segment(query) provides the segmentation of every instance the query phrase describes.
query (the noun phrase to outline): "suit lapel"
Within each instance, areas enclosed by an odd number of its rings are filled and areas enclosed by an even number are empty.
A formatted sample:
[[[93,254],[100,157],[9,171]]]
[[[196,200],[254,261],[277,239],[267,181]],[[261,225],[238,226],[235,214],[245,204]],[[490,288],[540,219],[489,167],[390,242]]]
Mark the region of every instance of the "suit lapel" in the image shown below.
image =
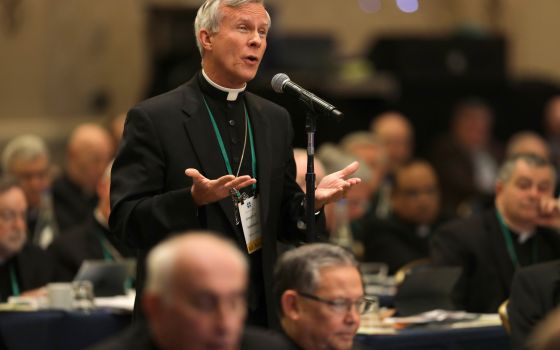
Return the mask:
[[[262,228],[268,216],[270,195],[271,158],[271,153],[269,141],[271,139],[269,133],[270,129],[261,104],[257,100],[251,93],[245,93],[248,111],[252,125],[256,150],[257,166],[257,185],[260,197],[261,223]]]
[[[193,149],[197,156],[201,169],[196,169],[209,179],[216,179],[227,174],[227,169],[223,158],[207,111],[203,103],[203,96],[197,82],[197,75],[184,86],[184,100],[183,111],[187,116],[184,121],[184,126],[188,136],[191,141]],[[218,202],[235,232],[235,222],[233,202],[229,196]]]

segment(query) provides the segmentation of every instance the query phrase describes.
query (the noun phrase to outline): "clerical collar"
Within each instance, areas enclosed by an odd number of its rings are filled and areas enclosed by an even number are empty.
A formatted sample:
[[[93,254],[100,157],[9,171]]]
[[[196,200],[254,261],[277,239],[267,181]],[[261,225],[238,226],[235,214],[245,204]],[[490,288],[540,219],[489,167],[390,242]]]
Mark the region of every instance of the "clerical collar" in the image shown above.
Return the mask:
[[[531,238],[532,238],[535,233],[535,230],[527,232],[518,232],[512,231],[513,233],[517,235],[517,239],[519,244],[522,244],[526,242]]]
[[[203,68],[202,70],[202,74],[204,78],[204,80],[210,84],[211,86],[220,91],[225,93],[226,95],[226,100],[229,101],[236,101],[240,93],[244,92],[246,88],[247,84],[246,84],[241,88],[236,89],[228,88],[222,86],[212,81],[207,75],[204,70]]]

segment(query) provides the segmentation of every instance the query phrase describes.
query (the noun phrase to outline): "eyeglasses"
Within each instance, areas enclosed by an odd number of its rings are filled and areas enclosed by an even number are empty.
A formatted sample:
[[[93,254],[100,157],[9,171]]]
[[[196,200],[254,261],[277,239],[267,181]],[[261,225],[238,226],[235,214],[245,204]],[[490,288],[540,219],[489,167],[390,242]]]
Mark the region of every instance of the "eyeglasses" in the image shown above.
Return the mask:
[[[0,210],[0,221],[8,222],[12,222],[19,218],[20,218],[25,221],[27,220],[26,213],[27,212],[18,212],[13,210],[3,209],[5,210]]]
[[[353,305],[358,312],[358,313],[363,314],[367,313],[373,310],[373,306],[377,303],[375,301],[364,297],[357,299],[359,300],[338,299],[330,300],[324,299],[315,295],[302,292],[296,292],[302,297],[322,303],[328,305],[331,309],[337,313],[342,314],[349,312],[352,308]]]

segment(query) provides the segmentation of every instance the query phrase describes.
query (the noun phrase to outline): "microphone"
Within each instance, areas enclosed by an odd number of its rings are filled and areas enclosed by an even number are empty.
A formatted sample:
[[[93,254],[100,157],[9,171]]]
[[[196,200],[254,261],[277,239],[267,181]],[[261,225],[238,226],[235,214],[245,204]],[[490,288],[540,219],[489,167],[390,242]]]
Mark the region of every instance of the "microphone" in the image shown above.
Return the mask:
[[[283,93],[285,92],[297,98],[308,106],[312,111],[333,117],[339,121],[343,118],[343,113],[338,110],[337,108],[291,81],[287,75],[283,73],[277,73],[272,79],[271,84],[274,91],[278,93]]]

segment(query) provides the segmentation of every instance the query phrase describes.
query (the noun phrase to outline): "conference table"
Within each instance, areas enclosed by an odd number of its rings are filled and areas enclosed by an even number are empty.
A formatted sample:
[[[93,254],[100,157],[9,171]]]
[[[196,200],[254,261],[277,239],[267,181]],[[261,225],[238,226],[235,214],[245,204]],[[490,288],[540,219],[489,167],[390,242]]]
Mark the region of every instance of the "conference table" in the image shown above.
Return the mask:
[[[358,334],[355,340],[368,349],[387,350],[470,350],[507,350],[511,349],[509,336],[505,332],[501,326],[486,326],[482,327],[451,329],[447,328],[443,329],[415,328],[402,330],[395,334]]]
[[[0,349],[15,350],[37,349],[46,350],[63,350],[84,349],[117,333],[131,323],[131,312],[117,312],[105,309],[100,309],[88,312],[76,311],[59,311],[51,310],[27,312],[0,312]]]
[[[0,349],[18,350],[33,349],[49,350],[68,349],[84,349],[97,343],[117,333],[127,327],[131,321],[131,314],[127,312],[117,312],[113,310],[100,309],[90,312],[49,310],[29,312],[0,312]],[[385,350],[405,349],[410,350],[436,350],[481,349],[503,350],[510,349],[510,343],[509,338],[500,325],[488,325],[479,327],[452,328],[430,327],[416,327],[404,329],[392,334],[357,334],[356,340],[368,349]]]

